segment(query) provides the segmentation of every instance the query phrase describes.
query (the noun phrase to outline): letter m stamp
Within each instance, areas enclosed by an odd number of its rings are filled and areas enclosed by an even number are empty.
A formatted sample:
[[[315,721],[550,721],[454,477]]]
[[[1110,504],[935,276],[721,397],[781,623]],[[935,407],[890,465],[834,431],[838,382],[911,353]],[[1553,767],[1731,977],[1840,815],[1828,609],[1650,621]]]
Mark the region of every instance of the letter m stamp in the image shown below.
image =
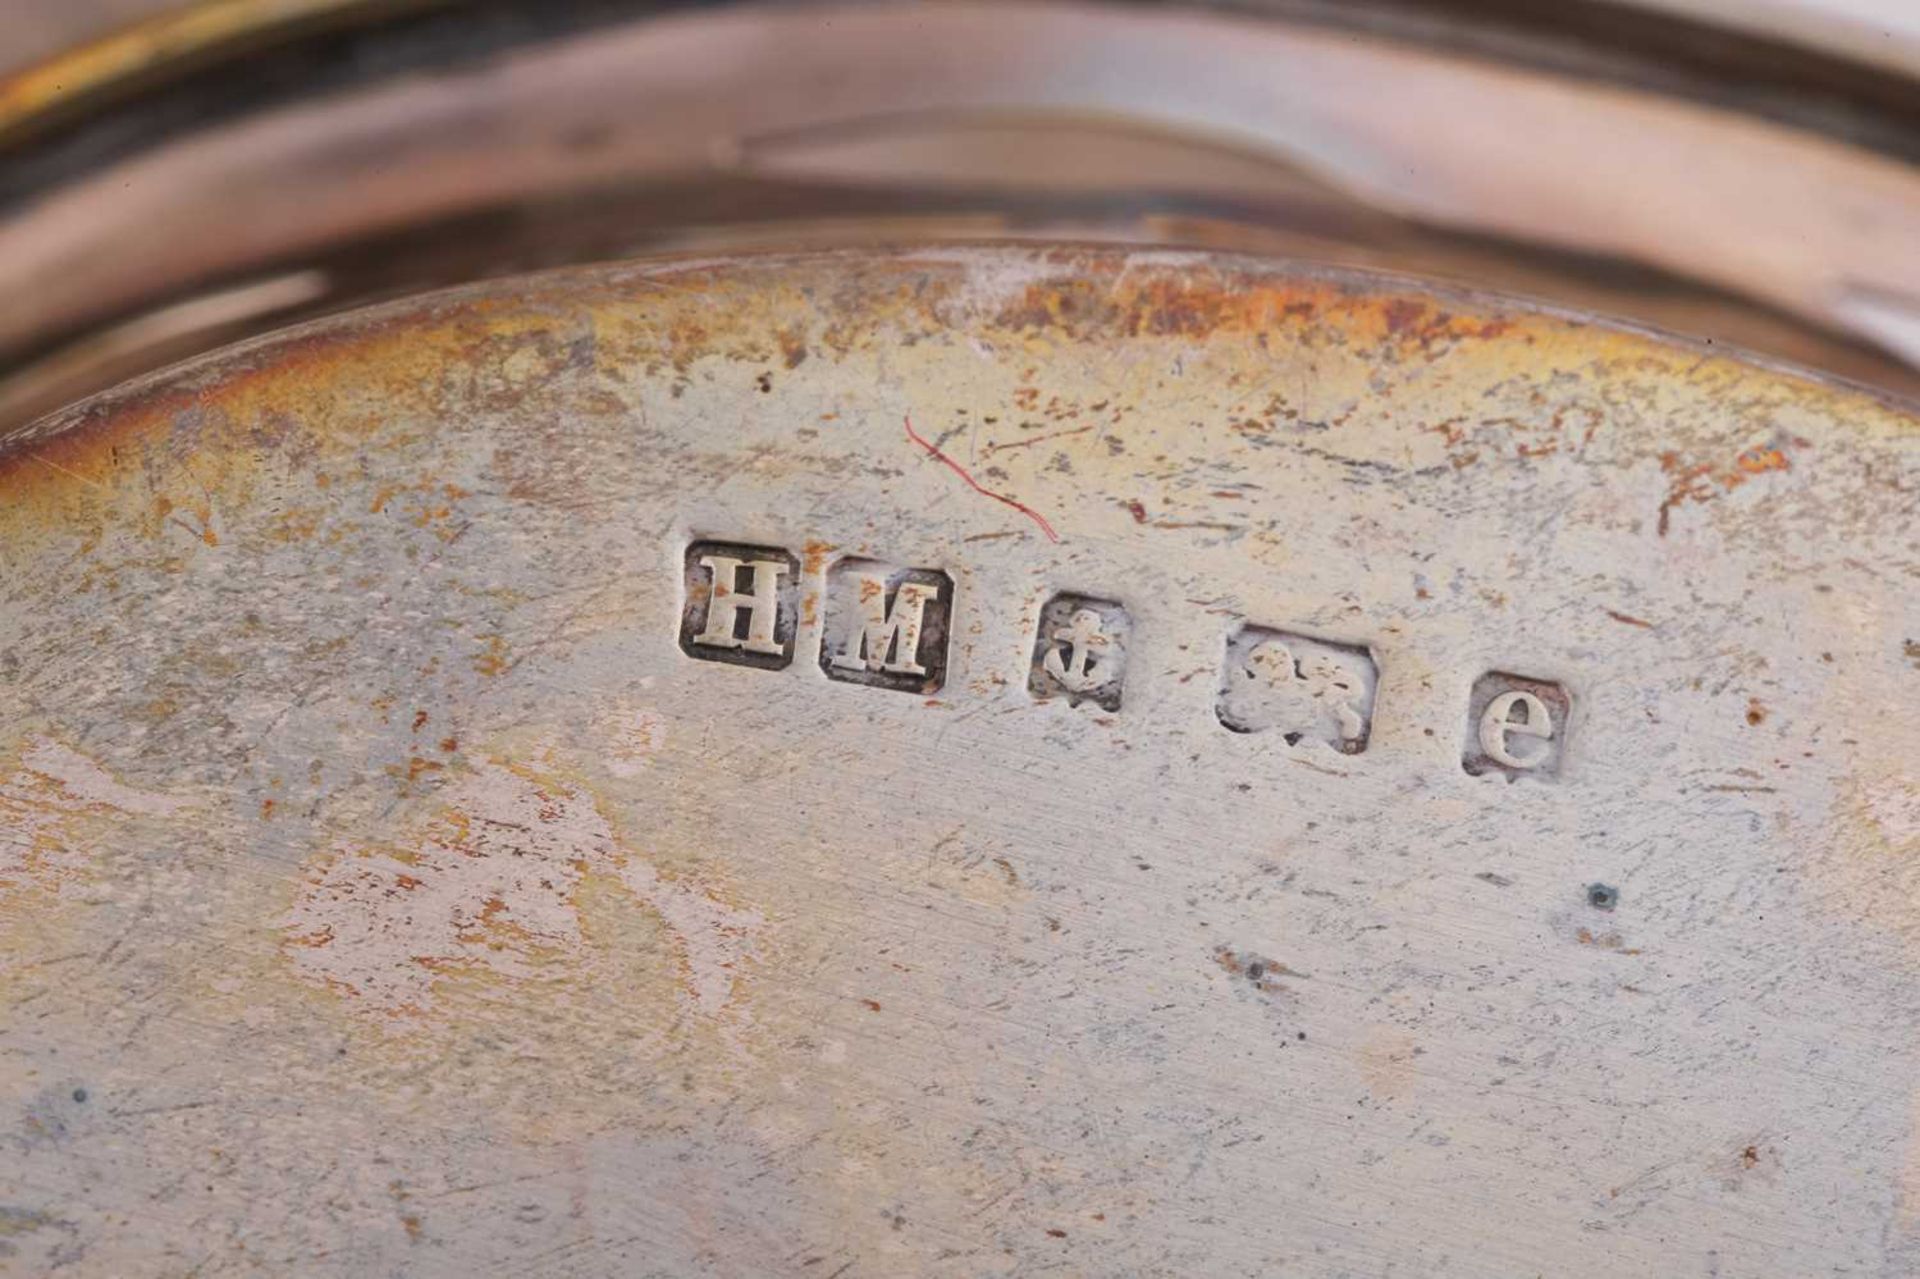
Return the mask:
[[[938,690],[945,682],[954,591],[952,579],[940,570],[890,565],[870,560],[849,558],[835,563],[827,574],[824,631],[820,659],[821,668],[830,679],[925,695]]]

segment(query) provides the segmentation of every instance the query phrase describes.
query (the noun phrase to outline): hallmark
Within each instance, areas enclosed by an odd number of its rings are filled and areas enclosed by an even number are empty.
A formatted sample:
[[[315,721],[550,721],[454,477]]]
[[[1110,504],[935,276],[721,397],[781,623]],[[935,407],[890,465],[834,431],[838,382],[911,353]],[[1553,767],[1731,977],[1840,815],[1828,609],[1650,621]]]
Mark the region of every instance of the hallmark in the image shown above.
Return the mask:
[[[1290,746],[1319,745],[1350,755],[1365,751],[1370,734],[1378,667],[1367,649],[1260,626],[1244,625],[1229,638],[1216,704],[1217,717],[1224,726],[1237,733],[1279,732]]]
[[[792,662],[797,634],[800,565],[796,557],[782,549],[713,541],[696,541],[685,551],[685,601],[680,632],[681,649],[691,657],[767,669],[782,669]]]
[[[679,629],[680,648],[692,658],[770,670],[789,668],[799,645],[803,595],[807,629],[817,631],[819,668],[827,679],[926,696],[947,684],[955,604],[955,579],[944,569],[855,556],[839,559],[813,584],[803,583],[801,561],[788,549],[719,540],[697,540],[684,551],[684,592]],[[1380,672],[1371,647],[1245,622],[1228,633],[1214,697],[1215,719],[1233,734],[1277,734],[1291,749],[1359,755],[1369,748]],[[1135,626],[1129,609],[1109,596],[1063,591],[1049,597],[1039,610],[1025,680],[1033,700],[1121,711]],[[1572,700],[1566,686],[1550,681],[1491,670],[1474,682],[1469,695],[1460,766],[1471,776],[1555,778],[1561,771]],[[823,604],[816,623],[811,590]]]
[[[1070,706],[1088,701],[1111,713],[1120,710],[1131,625],[1129,613],[1117,602],[1062,592],[1052,597],[1042,608],[1029,679],[1029,691],[1040,701],[1064,696]]]
[[[1558,774],[1562,757],[1565,727],[1571,708],[1571,698],[1560,684],[1495,671],[1483,675],[1475,684],[1469,698],[1467,740],[1463,750],[1462,768],[1471,775],[1500,775],[1511,781],[1523,776],[1552,777]]]
[[[925,695],[939,690],[945,678],[953,597],[953,579],[936,569],[897,566],[852,557],[835,563],[827,573],[823,642],[820,655],[821,670],[831,679]]]

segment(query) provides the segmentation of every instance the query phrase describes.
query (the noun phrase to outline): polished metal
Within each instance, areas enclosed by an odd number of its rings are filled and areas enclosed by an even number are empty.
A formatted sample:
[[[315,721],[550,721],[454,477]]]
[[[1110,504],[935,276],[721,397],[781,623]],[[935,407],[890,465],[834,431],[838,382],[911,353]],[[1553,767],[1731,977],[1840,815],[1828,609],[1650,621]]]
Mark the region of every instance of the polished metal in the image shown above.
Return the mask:
[[[1711,4],[1506,6],[1495,0],[1244,6],[1041,4],[711,6],[223,0],[164,15],[0,84],[0,432],[119,380],[280,323],[429,287],[639,253],[1041,237],[1231,249],[1411,272],[1463,285],[1498,288],[1767,353],[1912,395],[1920,340],[1920,183],[1914,172],[1920,103],[1892,22],[1869,58],[1835,14],[1826,45],[1781,15],[1714,15]],[[1661,21],[1651,10],[1678,7],[1746,33]]]

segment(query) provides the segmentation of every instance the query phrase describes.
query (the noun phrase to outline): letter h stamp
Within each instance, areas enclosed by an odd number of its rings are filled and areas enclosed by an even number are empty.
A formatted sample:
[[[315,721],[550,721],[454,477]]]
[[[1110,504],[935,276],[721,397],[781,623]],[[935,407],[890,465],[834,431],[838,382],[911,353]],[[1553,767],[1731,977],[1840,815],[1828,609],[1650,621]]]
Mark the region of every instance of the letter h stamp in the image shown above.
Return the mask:
[[[766,669],[781,669],[792,663],[797,633],[800,562],[783,549],[712,541],[696,541],[685,554],[685,602],[681,618],[680,647],[690,657]]]

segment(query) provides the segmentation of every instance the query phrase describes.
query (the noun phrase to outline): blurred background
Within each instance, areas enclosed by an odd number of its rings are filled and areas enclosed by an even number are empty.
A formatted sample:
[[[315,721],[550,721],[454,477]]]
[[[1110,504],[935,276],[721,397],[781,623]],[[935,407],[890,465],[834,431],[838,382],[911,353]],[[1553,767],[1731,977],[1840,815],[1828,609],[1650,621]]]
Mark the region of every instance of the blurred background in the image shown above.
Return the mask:
[[[1239,0],[1233,3],[664,3],[472,0],[0,0],[0,436],[97,389],[231,340],[323,312],[467,280],[611,257],[817,245],[1050,237],[1223,249],[1372,267],[1537,298],[1744,348],[1911,398],[1920,386],[1920,7],[1910,0]]]

